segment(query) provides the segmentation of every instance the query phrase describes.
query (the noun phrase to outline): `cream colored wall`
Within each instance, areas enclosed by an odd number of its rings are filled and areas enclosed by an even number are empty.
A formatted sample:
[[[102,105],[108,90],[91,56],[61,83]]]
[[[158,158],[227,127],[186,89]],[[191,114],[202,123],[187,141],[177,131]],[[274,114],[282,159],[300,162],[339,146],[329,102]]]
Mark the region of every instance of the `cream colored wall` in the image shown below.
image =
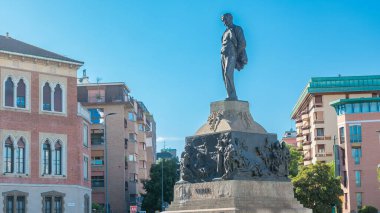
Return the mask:
[[[76,65],[70,65],[65,63],[61,63],[44,60],[24,57],[0,53],[0,63],[1,67],[14,69],[22,71],[33,71],[47,74],[51,74],[64,76],[69,77],[77,77],[77,69],[80,68]]]

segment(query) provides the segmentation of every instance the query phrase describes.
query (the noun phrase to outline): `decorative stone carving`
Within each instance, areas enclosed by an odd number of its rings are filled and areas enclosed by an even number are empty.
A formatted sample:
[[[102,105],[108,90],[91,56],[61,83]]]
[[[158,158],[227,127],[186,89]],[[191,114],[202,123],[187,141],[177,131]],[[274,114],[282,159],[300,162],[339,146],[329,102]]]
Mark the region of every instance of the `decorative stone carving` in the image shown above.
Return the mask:
[[[206,182],[215,179],[222,179],[226,180],[237,179],[255,179],[286,180],[288,175],[288,165],[290,158],[290,154],[285,144],[281,144],[275,139],[275,135],[235,132],[225,132],[223,133],[217,133],[201,136],[188,137],[186,140],[185,152],[181,155],[181,180],[189,182]]]

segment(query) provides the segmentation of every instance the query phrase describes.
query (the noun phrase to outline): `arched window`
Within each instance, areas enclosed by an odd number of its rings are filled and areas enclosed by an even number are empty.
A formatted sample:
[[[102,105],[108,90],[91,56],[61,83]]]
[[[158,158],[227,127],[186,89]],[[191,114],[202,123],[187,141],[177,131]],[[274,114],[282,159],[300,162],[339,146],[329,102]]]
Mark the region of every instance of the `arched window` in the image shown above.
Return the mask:
[[[55,175],[62,175],[62,146],[60,142],[58,142],[60,141],[56,142],[55,147],[55,152],[54,150],[55,155],[55,159],[54,166]]]
[[[58,84],[57,84],[54,90],[54,111],[58,112],[62,112],[62,90],[60,85]]]
[[[24,79],[20,79],[17,85],[17,107],[21,108],[25,108],[26,94],[26,86],[23,80]]]
[[[45,83],[45,84],[43,88],[43,110],[50,111],[51,111],[51,89],[49,83]]]
[[[5,83],[5,106],[8,106],[13,107],[14,105],[14,84],[11,77],[8,77],[7,81]]]
[[[43,174],[51,174],[51,151],[50,146],[51,148],[49,141],[45,141],[45,143],[43,145]]]
[[[21,137],[17,143],[17,148],[16,155],[17,155],[16,159],[17,173],[25,173],[25,143],[23,139]]]
[[[10,137],[8,137],[5,142],[4,154],[5,170],[4,172],[7,173],[13,173],[14,167],[14,151],[13,142]]]

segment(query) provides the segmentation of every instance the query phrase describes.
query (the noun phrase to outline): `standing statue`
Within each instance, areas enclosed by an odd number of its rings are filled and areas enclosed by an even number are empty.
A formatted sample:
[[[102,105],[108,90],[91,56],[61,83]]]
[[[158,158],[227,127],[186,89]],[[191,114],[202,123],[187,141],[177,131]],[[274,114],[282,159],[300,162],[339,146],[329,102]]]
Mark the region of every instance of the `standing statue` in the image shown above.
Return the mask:
[[[221,58],[222,70],[223,78],[227,92],[227,101],[232,100],[238,100],[236,93],[234,82],[234,70],[235,68],[240,71],[248,61],[246,51],[245,52],[246,43],[242,28],[239,26],[233,24],[233,18],[230,13],[226,13],[221,17],[222,21],[226,27],[226,29],[223,34],[222,39]]]

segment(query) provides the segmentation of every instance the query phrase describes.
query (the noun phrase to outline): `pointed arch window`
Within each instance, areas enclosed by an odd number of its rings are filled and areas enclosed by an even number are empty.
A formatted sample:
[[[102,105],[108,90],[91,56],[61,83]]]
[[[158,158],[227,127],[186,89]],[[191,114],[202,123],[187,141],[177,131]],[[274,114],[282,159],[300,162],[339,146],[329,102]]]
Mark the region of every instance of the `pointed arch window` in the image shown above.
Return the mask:
[[[45,143],[43,145],[43,174],[51,174],[51,147],[49,141],[45,141]]]
[[[16,159],[16,163],[17,173],[25,173],[25,143],[23,139],[24,138],[20,138],[18,142],[17,143]]]
[[[62,146],[60,141],[58,141],[57,143],[56,141],[54,153],[55,157],[54,166],[55,175],[62,175]]]
[[[25,106],[26,96],[26,86],[23,79],[20,79],[17,85],[17,97],[16,101],[17,107],[21,108],[25,108],[26,104]]]
[[[14,169],[14,151],[13,142],[10,137],[8,137],[5,142],[4,153],[5,171],[3,172],[8,173],[13,173]]]
[[[51,89],[49,83],[45,83],[45,84],[43,88],[43,110],[50,111],[51,111]]]
[[[5,83],[5,106],[8,106],[13,107],[14,105],[14,84],[11,77],[8,77],[7,81]]]
[[[62,112],[62,90],[60,84],[57,84],[54,90],[54,111],[58,112]]]

